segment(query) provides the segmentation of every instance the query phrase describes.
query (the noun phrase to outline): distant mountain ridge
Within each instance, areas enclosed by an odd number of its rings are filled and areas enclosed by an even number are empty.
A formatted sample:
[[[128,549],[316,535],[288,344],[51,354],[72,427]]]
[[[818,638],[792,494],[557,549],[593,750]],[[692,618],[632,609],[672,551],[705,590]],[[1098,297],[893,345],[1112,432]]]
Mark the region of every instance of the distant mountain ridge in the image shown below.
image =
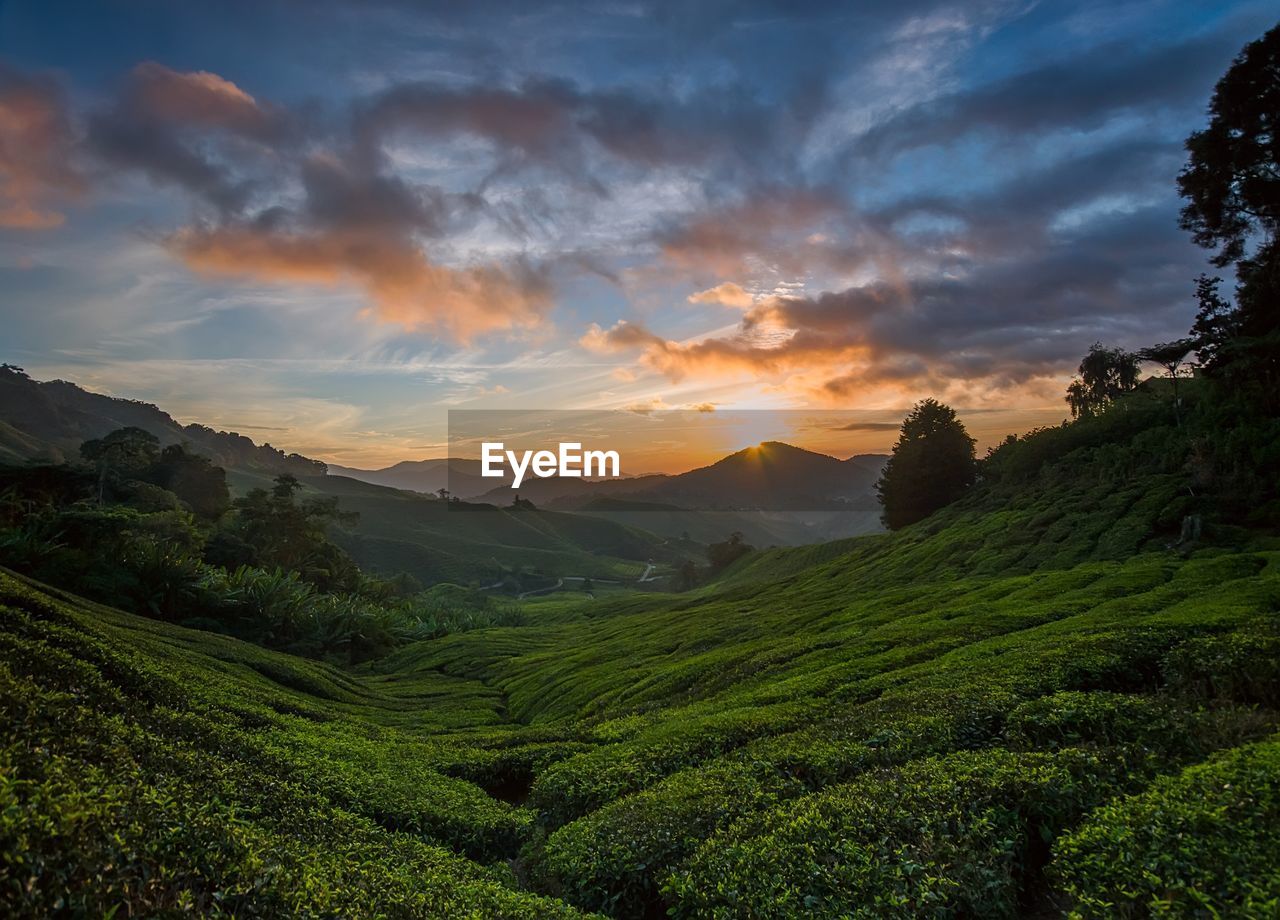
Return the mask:
[[[324,474],[326,464],[294,453],[290,455],[268,444],[258,445],[246,436],[197,424],[184,425],[153,404],[93,393],[65,380],[38,382],[13,365],[0,365],[0,461],[18,462],[42,458],[55,462],[77,458],[80,444],[124,427],[136,427],[154,434],[162,444],[186,443],[222,467],[277,473],[289,472],[299,476]]]
[[[879,455],[860,455],[843,460],[774,441],[727,456],[710,465],[676,475],[654,474],[614,480],[550,479],[525,480],[518,494],[546,511],[566,511],[619,525],[633,533],[656,532],[668,538],[712,542],[737,529],[760,546],[806,543],[880,530],[873,486],[886,458]],[[439,458],[398,463],[381,470],[364,470],[326,464],[200,424],[182,424],[153,404],[93,393],[64,380],[37,382],[13,366],[0,365],[0,462],[75,460],[82,442],[130,425],[153,433],[163,445],[184,443],[229,471],[234,490],[267,485],[271,477],[288,471],[324,494],[342,494],[343,500],[365,505],[365,492],[352,492],[344,477],[373,487],[430,494],[446,487],[456,498],[509,508],[516,494],[501,480],[481,477],[479,460]],[[388,508],[363,507],[364,522],[358,530],[370,546],[356,553],[365,564],[386,553],[374,546],[388,520]],[[392,543],[423,541],[439,555],[447,544],[442,534],[456,531],[457,520],[450,514],[448,526],[417,535],[397,534]],[[577,546],[572,539],[561,551],[575,554],[602,543],[603,531]],[[398,565],[433,574],[445,560],[437,557],[428,564]],[[608,531],[608,542],[622,546],[620,531]],[[617,548],[623,557],[636,550]],[[577,555],[576,569],[587,570]],[[425,506],[411,505],[420,516]]]
[[[875,507],[873,489],[888,457],[870,453],[841,459],[772,440],[731,454],[711,464],[679,474],[650,474],[630,478],[591,480],[562,477],[539,479],[527,478],[519,490],[520,498],[565,510],[599,505],[601,499],[688,509],[755,509],[804,508],[815,510],[849,505],[870,509]],[[514,496],[507,476],[495,486],[495,479],[481,476],[479,460],[435,458],[417,461],[404,461],[383,469],[369,470],[329,465],[329,473],[389,487],[432,493],[444,488],[455,496],[501,505],[510,504]]]
[[[876,508],[874,486],[888,457],[877,455],[858,455],[845,460],[775,441],[737,451],[711,464],[678,474],[595,481],[553,478],[524,481],[519,495],[538,504],[572,510],[603,497],[697,510],[826,510],[849,509],[870,510]],[[512,494],[508,486],[500,486],[478,497],[496,503]]]
[[[401,461],[386,468],[371,470],[328,464],[328,472],[332,475],[340,475],[368,483],[415,492],[435,493],[444,488],[463,498],[477,497],[493,488],[495,480],[480,476],[480,464],[478,460],[436,458],[413,461]]]

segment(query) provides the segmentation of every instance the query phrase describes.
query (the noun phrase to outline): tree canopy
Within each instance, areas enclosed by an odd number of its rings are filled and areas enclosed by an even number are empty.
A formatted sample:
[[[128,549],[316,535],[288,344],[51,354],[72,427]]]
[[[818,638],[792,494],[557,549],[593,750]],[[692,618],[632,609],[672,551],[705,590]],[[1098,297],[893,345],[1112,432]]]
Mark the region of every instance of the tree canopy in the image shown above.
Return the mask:
[[[929,398],[916,405],[903,421],[899,438],[876,488],[883,509],[881,517],[888,528],[897,529],[920,520],[959,498],[976,480],[974,442],[952,408]]]
[[[1119,348],[1107,348],[1096,342],[1078,366],[1078,376],[1068,387],[1066,398],[1074,418],[1085,417],[1096,414],[1122,394],[1137,387],[1139,372],[1139,356]]]
[[[1265,403],[1277,405],[1276,389],[1280,386],[1280,238],[1280,154],[1280,24],[1245,47],[1216,86],[1209,107],[1210,125],[1187,138],[1188,162],[1178,178],[1179,189],[1186,202],[1181,214],[1181,226],[1192,233],[1196,243],[1214,251],[1211,261],[1220,268],[1234,264],[1238,281],[1234,307],[1216,293],[1217,279],[1202,277],[1198,282],[1199,314],[1193,331],[1200,339],[1200,357],[1207,372],[1261,393]]]
[[[1276,243],[1275,235],[1280,226],[1280,138],[1276,131],[1280,115],[1280,24],[1245,48],[1216,86],[1209,108],[1210,125],[1192,134],[1185,143],[1190,159],[1178,178],[1179,191],[1188,200],[1181,213],[1181,226],[1193,233],[1196,244],[1217,250],[1212,261],[1220,267],[1250,262],[1249,243],[1260,237],[1260,248],[1274,259]]]
[[[303,486],[291,473],[277,476],[270,491],[258,487],[232,503],[236,513],[235,536],[252,548],[259,564],[298,572],[306,579],[326,588],[342,586],[354,576],[356,569],[348,556],[328,539],[328,531],[331,524],[354,525],[358,515],[341,511],[336,498],[328,496],[305,497],[300,501],[295,497]]]

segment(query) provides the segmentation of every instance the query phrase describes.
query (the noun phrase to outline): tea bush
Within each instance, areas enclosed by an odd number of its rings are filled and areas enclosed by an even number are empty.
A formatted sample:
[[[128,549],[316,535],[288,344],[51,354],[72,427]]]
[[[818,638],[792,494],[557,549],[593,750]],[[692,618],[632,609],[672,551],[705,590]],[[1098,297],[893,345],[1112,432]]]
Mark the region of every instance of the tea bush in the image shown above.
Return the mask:
[[[1157,781],[1146,792],[1103,805],[1057,844],[1053,868],[1067,896],[1072,917],[1211,917],[1272,918],[1280,912],[1280,870],[1276,855],[1280,850],[1280,740],[1244,746]]]

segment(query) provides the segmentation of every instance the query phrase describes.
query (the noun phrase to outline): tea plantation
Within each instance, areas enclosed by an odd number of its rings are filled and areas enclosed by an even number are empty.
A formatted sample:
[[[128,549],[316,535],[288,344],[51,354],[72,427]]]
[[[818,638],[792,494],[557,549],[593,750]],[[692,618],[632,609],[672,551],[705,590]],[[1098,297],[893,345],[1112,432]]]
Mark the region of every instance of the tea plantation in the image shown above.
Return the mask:
[[[13,916],[222,916],[727,917],[1277,917],[1280,901],[1280,542],[1245,514],[1216,520],[1179,465],[1141,462],[1145,433],[1078,443],[1055,431],[1026,440],[1041,456],[1028,469],[993,463],[971,497],[899,533],[746,557],[717,582],[689,593],[538,602],[521,626],[472,630],[410,645],[361,667],[341,668],[109,609],[0,572],[0,913]],[[1204,512],[1209,522],[1201,542],[1180,539],[1184,516]]]

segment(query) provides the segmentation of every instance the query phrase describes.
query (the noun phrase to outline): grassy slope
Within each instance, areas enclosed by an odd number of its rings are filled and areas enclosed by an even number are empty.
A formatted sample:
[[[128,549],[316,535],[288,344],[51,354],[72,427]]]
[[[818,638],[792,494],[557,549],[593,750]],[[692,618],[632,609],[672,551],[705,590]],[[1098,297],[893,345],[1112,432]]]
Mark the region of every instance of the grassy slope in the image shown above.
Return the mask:
[[[3,579],[6,744],[0,783],[5,799],[0,900],[20,909],[72,882],[93,911],[122,898],[147,905],[258,910],[550,915],[552,903],[518,888],[539,890],[579,908],[635,917],[660,907],[680,916],[866,916],[1055,914],[1272,916],[1280,902],[1280,664],[1280,549],[1263,537],[1188,553],[1169,550],[1186,504],[1176,475],[1138,475],[1116,488],[1086,466],[1065,465],[1018,489],[993,487],[905,532],[755,556],[696,594],[538,602],[526,627],[471,632],[409,647],[360,676],[67,600]]]
[[[357,678],[326,666],[267,652],[240,642],[145,620],[47,593],[0,572],[1,647],[0,700],[6,732],[0,763],[1,909],[10,916],[67,911],[95,917],[124,901],[134,914],[173,911],[244,916],[414,914],[544,917],[574,911],[511,889],[510,872],[482,866],[512,852],[530,817],[453,774],[484,768],[495,743],[482,727],[498,721],[502,702],[494,690],[431,673],[404,680]],[[444,740],[461,725],[468,726],[465,764],[458,761],[461,742]]]

